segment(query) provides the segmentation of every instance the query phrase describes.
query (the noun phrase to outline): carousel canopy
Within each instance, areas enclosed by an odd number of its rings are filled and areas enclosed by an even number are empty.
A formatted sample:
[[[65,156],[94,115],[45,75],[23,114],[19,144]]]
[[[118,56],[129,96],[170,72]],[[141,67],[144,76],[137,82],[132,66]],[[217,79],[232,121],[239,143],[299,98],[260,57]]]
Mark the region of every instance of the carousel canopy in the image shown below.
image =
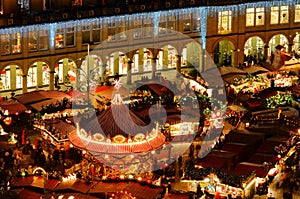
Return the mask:
[[[80,120],[80,127],[85,129],[87,133],[88,132],[95,133],[100,133],[107,136],[113,137],[117,135],[122,135],[126,137],[129,135],[134,136],[140,133],[146,134],[147,130],[149,132],[153,129],[154,125],[148,125],[135,114],[130,110],[129,110],[127,106],[123,104],[113,104],[98,116],[92,117],[92,119],[88,119],[82,118]]]

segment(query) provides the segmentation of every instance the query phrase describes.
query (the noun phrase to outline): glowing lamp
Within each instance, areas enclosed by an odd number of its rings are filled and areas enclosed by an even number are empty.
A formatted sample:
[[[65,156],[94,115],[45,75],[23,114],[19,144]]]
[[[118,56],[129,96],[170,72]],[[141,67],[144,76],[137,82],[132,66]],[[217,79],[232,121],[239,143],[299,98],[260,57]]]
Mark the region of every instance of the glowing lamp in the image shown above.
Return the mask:
[[[151,184],[151,180],[149,178],[147,181],[148,184]]]
[[[7,125],[10,125],[12,121],[12,118],[11,117],[7,117],[4,119],[4,123]]]
[[[130,174],[128,177],[129,179],[133,179],[133,175]]]
[[[142,177],[138,177],[137,179],[138,181],[142,181]]]
[[[123,180],[125,179],[125,176],[124,175],[120,175],[120,179]]]

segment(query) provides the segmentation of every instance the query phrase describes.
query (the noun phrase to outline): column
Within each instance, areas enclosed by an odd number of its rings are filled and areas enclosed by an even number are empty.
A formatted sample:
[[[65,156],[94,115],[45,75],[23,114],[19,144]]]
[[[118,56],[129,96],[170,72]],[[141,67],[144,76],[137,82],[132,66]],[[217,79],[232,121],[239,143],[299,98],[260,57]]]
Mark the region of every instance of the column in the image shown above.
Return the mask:
[[[152,71],[152,80],[155,76],[155,75],[157,67],[156,62],[157,64],[157,58],[153,57],[152,59],[151,57]]]
[[[139,51],[138,58],[138,63],[134,63],[137,64],[138,64],[138,72],[144,72],[144,65],[143,67],[144,63],[144,49],[140,49]]]
[[[269,46],[267,45],[265,45],[264,48],[264,57],[267,61],[269,59],[268,54],[268,50]]]
[[[50,71],[49,74],[49,90],[54,90],[54,75],[55,71]]]
[[[293,43],[289,43],[288,46],[288,52],[286,52],[291,54],[292,52],[292,48],[294,44]]]
[[[181,59],[182,55],[176,55],[177,58],[176,63],[177,61],[176,66],[176,71],[179,73],[181,73]]]
[[[133,62],[130,60],[128,60],[127,65],[127,83],[128,85],[132,84],[132,75],[131,66]]]
[[[28,89],[27,91],[27,74],[23,74],[22,77],[22,82],[23,86],[22,89],[22,93],[27,93]]]
[[[43,62],[37,62],[37,67],[36,65],[37,69],[37,87],[41,87],[43,84]]]

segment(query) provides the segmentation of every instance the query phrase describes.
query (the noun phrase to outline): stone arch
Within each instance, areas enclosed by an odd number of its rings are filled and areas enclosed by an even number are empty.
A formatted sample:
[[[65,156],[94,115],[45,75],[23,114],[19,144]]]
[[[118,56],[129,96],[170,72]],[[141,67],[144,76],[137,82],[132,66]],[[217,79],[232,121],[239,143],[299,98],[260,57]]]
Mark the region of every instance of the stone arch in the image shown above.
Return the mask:
[[[278,45],[284,46],[283,47],[283,51],[289,52],[288,51],[288,46],[289,42],[288,37],[285,36],[287,35],[281,34],[273,34],[272,38],[271,36],[268,42],[268,47],[269,45],[268,52],[268,56],[270,57],[272,53],[272,51],[273,53]]]
[[[134,51],[133,52],[133,56],[132,60],[133,62],[132,67],[132,71],[133,73],[142,72],[151,71],[152,69],[152,63],[151,61],[154,56],[151,50],[147,48],[141,48],[143,49],[138,49]]]
[[[218,66],[234,66],[235,64],[234,62],[236,54],[235,55],[236,49],[236,45],[234,45],[234,41],[233,43],[229,38],[229,40],[225,39],[220,39],[219,42],[214,45],[214,63]]]
[[[23,86],[23,79],[24,73],[22,69],[22,67],[20,67],[19,63],[13,62],[4,65],[4,68],[1,69],[1,73],[0,78],[1,76],[0,85],[1,89],[4,90],[12,90],[21,89]]]
[[[264,49],[265,43],[261,37],[260,36],[252,35],[245,40],[243,51],[244,58],[244,62],[247,64],[252,64],[252,61],[255,65],[256,64],[263,60],[264,56]]]
[[[163,46],[159,49],[161,49],[158,54],[158,61],[157,70],[160,70],[170,68],[176,68],[178,51],[177,50],[173,45],[168,44]]]
[[[181,54],[182,58],[181,56],[182,61],[181,62],[183,66],[199,68],[201,67],[201,62],[200,64],[202,57],[202,50],[201,46],[198,42],[194,41],[195,42],[190,42],[186,43],[186,44],[182,49]]]

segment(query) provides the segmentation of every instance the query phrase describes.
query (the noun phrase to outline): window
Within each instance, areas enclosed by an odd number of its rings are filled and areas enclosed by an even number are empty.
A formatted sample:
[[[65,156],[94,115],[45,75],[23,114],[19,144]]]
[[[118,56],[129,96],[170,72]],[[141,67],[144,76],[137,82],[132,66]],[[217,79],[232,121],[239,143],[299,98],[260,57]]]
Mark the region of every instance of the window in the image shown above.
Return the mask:
[[[254,26],[255,16],[254,18],[255,14],[255,9],[253,8],[247,8],[246,13],[246,26]]]
[[[286,23],[290,22],[289,21],[289,17],[288,6],[281,6],[280,9],[280,22],[281,24]]]
[[[117,24],[116,33],[118,37],[116,38],[119,40],[125,40],[126,38],[126,34],[125,29],[126,31],[125,21],[123,20],[119,21],[115,24]]]
[[[185,32],[190,32],[191,30],[191,14],[185,14],[182,16],[183,30]]]
[[[31,31],[33,32],[29,32],[29,37],[28,41],[29,39],[28,46],[28,50],[31,51],[35,51],[39,48],[37,48],[38,42],[37,32],[35,31]]]
[[[48,35],[48,30],[39,30],[38,35],[38,49],[41,50],[48,50],[48,47],[49,41],[48,37],[49,33]]]
[[[256,8],[256,17],[255,22],[256,26],[264,25],[265,17],[265,9],[263,8]]]
[[[152,19],[148,18],[147,18],[143,20],[143,37],[152,37],[153,33],[153,27],[154,27]]]
[[[288,23],[289,18],[288,13],[288,6],[273,6],[275,7],[271,7],[271,19],[270,24],[279,24],[279,23],[281,24]]]
[[[29,0],[18,0],[18,5],[20,9],[21,12],[25,11],[29,11],[30,6],[29,5]]]
[[[20,53],[21,51],[21,33],[11,33],[13,34],[8,35],[10,34],[1,35],[1,54],[4,55]]]
[[[142,20],[138,19],[137,20],[133,20],[132,23],[132,25],[134,28],[133,38],[136,39],[142,38]]]
[[[63,48],[64,46],[64,33],[63,29],[57,29],[56,34],[55,47],[58,48]]]
[[[246,13],[246,26],[252,26],[256,25],[254,26],[264,25],[264,8],[247,8]]]
[[[300,22],[300,4],[296,5],[295,6],[295,17],[294,22]]]
[[[162,35],[167,33],[166,28],[167,30],[167,17],[165,16],[161,16],[160,18],[159,25],[158,34]]]
[[[112,23],[108,23],[108,41],[114,41],[115,40],[115,36],[116,32],[115,33],[116,29],[115,26],[115,22],[110,22]]]
[[[93,37],[93,42],[96,43],[100,43],[102,40],[102,28],[100,24],[95,24],[97,25],[93,25],[93,31],[92,29]]]
[[[231,28],[232,24],[232,11],[222,11],[224,12],[219,12],[218,17],[218,33],[221,34],[226,34],[231,32],[232,26]]]
[[[200,13],[194,13],[193,16],[193,32],[197,32],[201,31],[201,26]]]
[[[66,35],[66,45],[67,47],[72,46],[76,45],[75,44],[75,30],[74,32],[75,28],[74,27],[70,27],[65,30],[67,30]]]
[[[82,26],[82,44],[89,44],[90,42],[91,35],[90,26]]]
[[[12,33],[11,36],[11,41],[12,39],[11,44],[12,52],[13,54],[20,53],[21,51],[21,34],[19,33]]]
[[[168,18],[167,25],[167,29],[168,33],[175,33],[176,29],[176,17],[174,14],[173,16],[169,16]]]

